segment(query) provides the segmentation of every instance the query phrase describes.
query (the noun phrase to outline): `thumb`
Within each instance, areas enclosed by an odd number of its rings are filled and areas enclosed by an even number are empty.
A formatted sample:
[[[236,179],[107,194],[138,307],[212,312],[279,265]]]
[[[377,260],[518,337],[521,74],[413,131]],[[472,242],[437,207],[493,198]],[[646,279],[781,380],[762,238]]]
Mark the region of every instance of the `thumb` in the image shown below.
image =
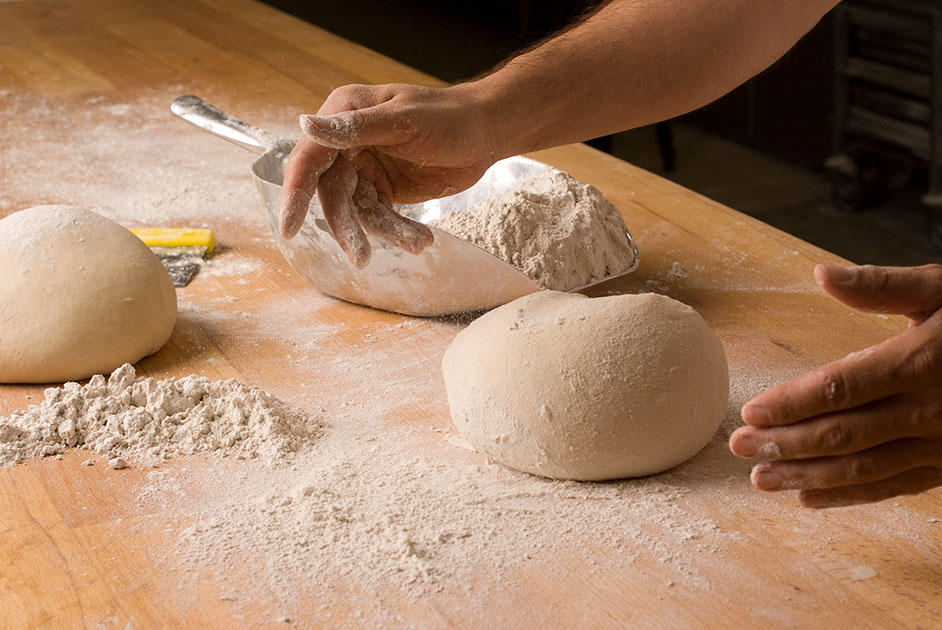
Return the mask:
[[[931,264],[917,267],[887,267],[870,265],[847,267],[835,265],[817,265],[814,270],[815,279],[827,293],[846,304],[861,310],[884,313],[904,314],[918,321],[942,307],[942,265]]]
[[[322,146],[338,149],[350,149],[367,146],[389,146],[405,142],[414,136],[414,128],[403,117],[393,114],[388,107],[379,105],[368,108],[344,111],[329,115],[301,115],[300,124],[303,133]]]

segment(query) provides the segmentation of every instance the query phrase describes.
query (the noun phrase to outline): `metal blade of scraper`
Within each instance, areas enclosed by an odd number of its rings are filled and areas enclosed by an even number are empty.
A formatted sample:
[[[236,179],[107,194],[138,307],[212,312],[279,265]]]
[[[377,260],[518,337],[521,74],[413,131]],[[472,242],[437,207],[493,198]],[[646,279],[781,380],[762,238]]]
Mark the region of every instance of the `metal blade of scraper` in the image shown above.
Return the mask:
[[[158,257],[170,276],[176,289],[187,286],[202,266],[207,249],[204,245],[196,247],[151,247],[151,249]]]

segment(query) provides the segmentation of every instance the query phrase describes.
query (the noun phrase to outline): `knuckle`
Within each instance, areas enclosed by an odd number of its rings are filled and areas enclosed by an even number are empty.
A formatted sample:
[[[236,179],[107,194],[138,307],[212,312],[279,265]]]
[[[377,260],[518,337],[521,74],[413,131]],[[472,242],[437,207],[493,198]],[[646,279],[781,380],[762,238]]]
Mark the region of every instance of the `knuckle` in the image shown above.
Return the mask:
[[[884,267],[872,265],[865,265],[862,269],[867,276],[874,291],[880,294],[885,293],[889,286],[891,278],[888,270]]]
[[[927,279],[927,284],[932,288],[937,287],[942,288],[942,264],[936,263],[931,263],[921,267],[925,272]]]
[[[873,461],[868,457],[853,457],[848,462],[845,471],[845,478],[848,482],[855,483],[861,483],[869,481],[873,479],[876,471],[876,467]]]
[[[352,108],[356,109],[365,105],[370,99],[374,89],[374,86],[362,84],[347,84],[334,89],[328,96],[323,104],[331,109],[343,110]]]
[[[397,83],[387,85],[384,91],[384,97],[388,99],[399,98],[405,99],[414,98],[419,98],[427,94],[432,91],[428,87],[409,84]]]
[[[374,87],[365,84],[353,83],[336,89],[336,91],[352,96],[358,96],[368,94]]]
[[[835,371],[825,371],[820,374],[820,386],[825,400],[832,409],[841,409],[848,401],[850,396],[848,383],[846,377],[839,372]]]
[[[816,445],[820,448],[824,448],[828,453],[838,453],[850,451],[854,441],[854,436],[852,432],[840,424],[835,423],[827,426],[818,433]]]
[[[902,377],[906,383],[918,382],[930,378],[937,378],[942,372],[942,344],[933,340],[929,343],[916,345],[903,362]]]
[[[910,416],[915,435],[937,435],[942,434],[942,405],[933,400],[919,402],[913,409]]]

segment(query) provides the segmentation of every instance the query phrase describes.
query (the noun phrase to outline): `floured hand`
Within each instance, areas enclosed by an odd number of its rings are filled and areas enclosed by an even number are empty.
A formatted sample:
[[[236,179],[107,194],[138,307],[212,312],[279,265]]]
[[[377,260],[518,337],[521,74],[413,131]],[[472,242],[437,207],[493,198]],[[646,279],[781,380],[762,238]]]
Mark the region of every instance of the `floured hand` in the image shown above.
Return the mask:
[[[850,355],[760,394],[744,406],[741,414],[747,426],[737,429],[730,438],[730,448],[737,456],[761,461],[752,470],[752,483],[761,490],[800,489],[800,501],[807,507],[831,507],[877,501],[903,494],[913,494],[942,485],[942,265],[903,268],[866,266],[847,268],[820,265],[814,270],[818,283],[834,297],[857,309],[908,315],[911,328],[875,346]]]
[[[431,88],[394,84],[377,86],[349,85],[333,91],[316,115],[301,116],[302,134],[289,158],[285,172],[280,230],[284,238],[291,238],[301,229],[313,194],[318,193],[327,223],[341,248],[357,267],[366,267],[371,256],[366,232],[417,255],[434,240],[428,227],[397,214],[392,203],[415,203],[459,192],[473,185],[495,160],[483,116],[472,91],[460,85],[449,88]]]

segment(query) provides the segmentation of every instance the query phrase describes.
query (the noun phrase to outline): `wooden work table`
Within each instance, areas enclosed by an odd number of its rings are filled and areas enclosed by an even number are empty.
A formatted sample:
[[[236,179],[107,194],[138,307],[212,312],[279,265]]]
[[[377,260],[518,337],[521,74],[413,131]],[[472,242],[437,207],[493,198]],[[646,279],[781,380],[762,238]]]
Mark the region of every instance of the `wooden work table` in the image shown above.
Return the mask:
[[[431,446],[450,425],[437,362],[458,327],[453,321],[414,320],[328,299],[305,285],[281,258],[261,215],[248,168],[251,156],[170,118],[167,106],[178,94],[195,93],[252,122],[290,134],[298,113],[313,111],[332,89],[346,83],[416,82],[435,85],[435,79],[252,0],[28,0],[0,3],[0,215],[44,202],[96,206],[127,224],[155,224],[167,210],[167,224],[209,224],[225,249],[214,272],[211,266],[181,292],[181,317],[169,345],[137,366],[142,376],[167,377],[199,372],[214,378],[239,378],[300,406],[317,397],[328,411],[359,390],[358,378],[389,379],[397,401],[371,400],[389,423],[440,430],[421,434]],[[670,589],[640,571],[655,560],[638,559],[639,572],[607,570],[603,562],[587,573],[562,564],[554,579],[521,568],[522,590],[495,591],[492,605],[449,616],[454,596],[446,589],[417,601],[392,595],[386,603],[404,626],[521,627],[938,627],[942,606],[942,491],[836,511],[816,512],[799,508],[794,493],[760,494],[747,485],[748,466],[724,452],[722,431],[708,450],[714,461],[684,497],[685,508],[713,520],[730,537],[718,554],[734,581],[713,580],[708,589]],[[641,267],[628,277],[595,288],[593,294],[656,290],[693,305],[721,337],[730,361],[734,408],[762,387],[897,334],[906,324],[900,318],[855,313],[819,292],[810,276],[815,263],[840,261],[837,257],[618,159],[579,144],[542,152],[534,156],[596,186],[621,209],[641,251]],[[233,627],[266,624],[243,610],[237,618],[208,583],[201,586],[210,596],[180,607],[164,595],[178,588],[178,577],[143,556],[117,552],[116,548],[159,545],[163,533],[148,530],[148,517],[123,504],[144,473],[82,466],[80,453],[0,470],[0,628],[74,627]],[[325,603],[316,590],[292,617],[295,624],[357,625],[357,596],[336,605],[330,622],[314,614]],[[0,386],[0,417],[41,399],[42,386]],[[317,345],[302,348],[280,322],[288,311],[326,332]],[[383,366],[369,339],[384,333]],[[116,522],[136,523],[123,535]],[[363,370],[341,370],[345,361]]]

